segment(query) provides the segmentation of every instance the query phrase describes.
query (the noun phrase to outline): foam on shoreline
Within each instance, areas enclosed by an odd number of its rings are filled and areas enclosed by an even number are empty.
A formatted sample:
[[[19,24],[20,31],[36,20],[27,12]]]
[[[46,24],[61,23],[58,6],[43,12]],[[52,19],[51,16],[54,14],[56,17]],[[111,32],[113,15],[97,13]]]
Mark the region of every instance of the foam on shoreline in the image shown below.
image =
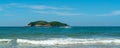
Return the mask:
[[[70,38],[50,38],[52,39],[40,40],[36,40],[22,39],[16,39],[16,43],[19,44],[28,44],[41,45],[61,45],[74,44],[120,44],[120,39],[84,39]],[[10,43],[15,40],[13,39],[0,39],[0,43],[4,42],[6,43]]]
[[[111,39],[107,40],[101,39],[75,39],[69,38],[67,39],[56,39],[42,40],[33,40],[21,39],[17,39],[17,42],[20,43],[25,43],[39,45],[61,45],[74,44],[114,44],[112,43],[116,44],[120,44],[120,39]]]

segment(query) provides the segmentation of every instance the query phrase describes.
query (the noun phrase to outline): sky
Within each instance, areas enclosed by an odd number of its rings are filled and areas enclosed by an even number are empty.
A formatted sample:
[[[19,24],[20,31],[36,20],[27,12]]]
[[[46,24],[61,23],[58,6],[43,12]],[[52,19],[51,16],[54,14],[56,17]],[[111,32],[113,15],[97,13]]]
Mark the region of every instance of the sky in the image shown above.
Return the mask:
[[[41,20],[45,20],[50,22],[51,21],[58,21],[69,24],[71,26],[120,26],[120,0],[0,0],[0,26],[26,26],[29,22]]]

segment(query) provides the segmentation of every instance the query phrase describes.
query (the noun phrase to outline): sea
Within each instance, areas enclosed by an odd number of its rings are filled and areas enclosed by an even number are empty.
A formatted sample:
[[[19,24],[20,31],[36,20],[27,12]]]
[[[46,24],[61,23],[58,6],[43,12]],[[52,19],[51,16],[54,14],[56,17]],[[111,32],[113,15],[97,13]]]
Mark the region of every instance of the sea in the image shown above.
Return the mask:
[[[70,27],[0,27],[0,48],[120,48],[120,27],[116,26],[74,26]]]

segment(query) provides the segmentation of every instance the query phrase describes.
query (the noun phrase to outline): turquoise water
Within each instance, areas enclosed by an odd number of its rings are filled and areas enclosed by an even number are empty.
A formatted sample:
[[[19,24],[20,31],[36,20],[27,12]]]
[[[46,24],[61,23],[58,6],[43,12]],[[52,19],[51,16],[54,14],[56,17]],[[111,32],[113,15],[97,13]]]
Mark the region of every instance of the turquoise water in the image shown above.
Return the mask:
[[[0,48],[120,48],[120,27],[0,27]]]

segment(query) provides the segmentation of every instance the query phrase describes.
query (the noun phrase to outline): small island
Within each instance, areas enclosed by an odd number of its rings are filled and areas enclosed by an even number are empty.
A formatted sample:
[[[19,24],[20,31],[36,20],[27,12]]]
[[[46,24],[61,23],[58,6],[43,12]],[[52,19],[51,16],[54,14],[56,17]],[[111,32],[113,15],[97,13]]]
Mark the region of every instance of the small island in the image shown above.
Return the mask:
[[[43,26],[48,27],[59,27],[70,26],[66,24],[61,22],[55,21],[49,22],[42,20],[39,21],[30,22],[28,25],[28,26],[33,27],[39,27]]]

